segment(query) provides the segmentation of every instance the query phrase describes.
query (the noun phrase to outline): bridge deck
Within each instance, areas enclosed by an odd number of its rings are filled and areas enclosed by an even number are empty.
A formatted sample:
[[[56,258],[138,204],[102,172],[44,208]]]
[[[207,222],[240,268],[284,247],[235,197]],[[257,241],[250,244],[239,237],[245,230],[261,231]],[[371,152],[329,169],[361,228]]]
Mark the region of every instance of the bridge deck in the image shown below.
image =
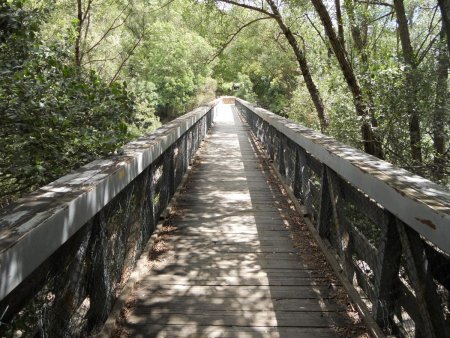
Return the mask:
[[[135,337],[311,337],[336,337],[336,327],[348,324],[344,307],[335,301],[335,290],[324,277],[324,271],[306,266],[299,255],[287,230],[278,203],[284,197],[267,182],[268,178],[261,168],[259,159],[250,140],[248,127],[240,121],[239,117],[232,106],[223,105],[216,119],[216,123],[201,150],[187,180],[183,193],[178,197],[173,217],[155,243],[156,250],[152,255],[156,260],[150,272],[138,285],[122,318],[119,332]]]

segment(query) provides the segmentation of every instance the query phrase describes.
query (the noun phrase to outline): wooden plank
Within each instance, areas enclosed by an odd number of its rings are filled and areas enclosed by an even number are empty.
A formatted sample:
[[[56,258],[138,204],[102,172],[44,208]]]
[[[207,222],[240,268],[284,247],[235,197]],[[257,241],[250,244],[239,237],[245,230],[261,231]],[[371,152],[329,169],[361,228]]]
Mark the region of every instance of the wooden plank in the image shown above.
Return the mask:
[[[313,278],[308,274],[306,272],[304,277],[293,277],[279,276],[269,277],[266,275],[262,275],[258,278],[256,278],[252,275],[248,275],[247,277],[237,276],[221,276],[217,277],[205,276],[195,276],[191,277],[168,274],[159,274],[155,276],[149,276],[142,280],[149,283],[160,283],[167,285],[216,286],[314,286],[318,285],[325,286],[329,286],[328,280],[324,279]]]
[[[256,302],[249,302],[247,298],[223,298],[212,296],[196,297],[182,296],[175,298],[170,296],[158,295],[154,296],[136,300],[136,306],[140,307],[144,307],[158,311],[164,310],[168,313],[174,312],[179,314],[182,310],[197,311],[200,309],[204,312],[209,311],[224,311],[225,306],[227,311],[285,311],[308,312],[341,312],[347,309],[337,304],[331,299],[324,299],[320,302],[314,299],[267,299]]]
[[[265,238],[269,239],[275,236],[281,237],[290,238],[288,231],[281,229],[256,229],[253,227],[244,227],[240,226],[235,228],[232,227],[211,229],[206,227],[199,226],[197,227],[189,227],[181,228],[177,229],[177,233],[181,235],[196,235],[194,234],[203,235],[211,235],[216,238],[220,238],[224,236],[231,235],[235,236],[243,234],[244,235],[253,235],[259,238]]]
[[[249,327],[269,326],[286,327],[329,327],[333,325],[344,325],[350,322],[345,321],[343,316],[331,312],[326,315],[316,312],[280,312],[274,313],[269,311],[253,312],[242,311],[237,313],[226,311],[214,311],[202,313],[182,313],[178,314],[158,313],[153,313],[145,308],[137,308],[127,321],[130,324],[134,324],[145,323],[146,325],[159,324],[163,322],[167,325],[179,325],[188,324],[194,322],[198,325],[210,325],[216,323],[226,326]]]
[[[265,219],[269,220],[273,219],[280,220],[280,213],[273,208],[269,208],[258,210],[258,213],[255,213],[255,210],[249,209],[240,210],[236,210],[232,207],[224,208],[217,210],[203,210],[200,208],[195,209],[191,206],[188,208],[183,208],[181,207],[176,210],[183,219],[184,220],[189,220],[189,217],[195,217],[195,220],[201,221],[236,216],[240,217],[247,216],[252,216],[260,220]]]
[[[193,296],[197,297],[206,296],[210,296],[222,298],[247,298],[252,301],[257,301],[260,299],[282,298],[295,299],[312,299],[333,298],[337,295],[334,289],[327,286],[313,286],[315,287],[297,285],[295,286],[210,286],[172,285],[157,285],[149,283],[144,280],[141,284],[143,289],[136,291],[136,296],[140,298],[146,297],[154,294],[171,296],[175,297],[180,296]]]
[[[132,336],[147,336],[244,337],[295,337],[313,335],[319,337],[335,337],[334,325],[348,325],[348,321],[342,314],[346,309],[336,303],[337,289],[324,277],[324,271],[309,269],[298,255],[278,209],[280,194],[272,192],[260,167],[247,134],[249,128],[243,126],[235,114],[223,114],[213,129],[216,136],[208,138],[187,180],[187,184],[175,207],[176,212],[167,222],[174,227],[162,238],[169,250],[153,263],[152,273],[141,280],[134,294],[135,300],[134,305],[123,327]]]
[[[172,271],[158,271],[155,269],[156,274],[149,274],[148,279],[155,275],[168,274],[180,276],[185,276],[191,278],[211,279],[223,277],[257,278],[259,279],[266,278],[284,277],[288,278],[292,277],[303,278],[309,277],[319,279],[323,278],[323,274],[321,270],[301,269],[296,270],[284,268],[268,268],[263,270],[258,267],[252,266],[244,266],[236,268],[224,269],[183,269],[177,266],[173,266],[177,271],[176,273]]]
[[[256,235],[242,234],[238,236],[231,234],[228,236],[222,236],[220,239],[216,236],[208,236],[204,235],[200,234],[194,234],[178,236],[176,235],[171,235],[171,240],[178,243],[182,243],[183,240],[186,240],[186,244],[199,245],[203,245],[206,247],[209,245],[215,246],[228,245],[240,245],[244,244],[258,246],[258,245],[267,246],[285,246],[292,247],[293,244],[290,238],[286,237],[279,238],[269,237],[265,237],[261,238]]]
[[[171,243],[171,249],[178,251],[189,250],[199,252],[207,252],[211,254],[216,254],[226,252],[233,252],[237,253],[242,252],[251,252],[255,253],[264,252],[295,252],[294,247],[290,240],[284,239],[275,241],[271,240],[263,241],[241,242],[218,240],[205,239],[201,241],[199,240],[193,242],[190,237],[177,237],[180,239],[175,243]]]
[[[293,338],[306,337],[329,338],[336,338],[339,336],[328,329],[320,328],[281,328],[262,326],[249,328],[243,327],[234,327],[219,325],[200,325],[187,323],[189,324],[164,326],[165,325],[157,325],[135,324],[126,326],[127,331],[131,336],[136,337],[174,338],[184,337],[201,338],[252,338],[256,337],[261,338]]]
[[[177,262],[174,260],[170,260],[168,259],[164,262],[166,266],[170,264],[176,267],[186,269],[190,268],[197,269],[228,269],[230,270],[235,269],[248,268],[252,267],[262,269],[282,269],[301,270],[306,268],[303,263],[296,261],[286,261],[274,259],[258,260],[244,260],[246,261],[230,260],[226,261],[222,260],[218,260],[210,259],[212,260],[184,261]]]
[[[179,219],[169,219],[170,225],[181,227],[187,227],[197,225],[207,226],[212,227],[216,227],[222,225],[236,225],[251,227],[255,228],[264,227],[267,225],[271,225],[277,228],[283,229],[282,220],[281,216],[275,217],[261,217],[250,214],[246,214],[248,215],[230,216],[226,215],[221,218],[203,219],[184,219],[184,217]]]
[[[265,197],[260,198],[252,196],[253,197],[248,196],[247,198],[243,197],[238,199],[217,201],[211,198],[207,200],[203,199],[184,201],[182,201],[176,205],[180,207],[187,208],[193,207],[194,210],[198,210],[197,207],[200,203],[205,208],[212,208],[210,209],[218,208],[222,208],[226,207],[235,208],[239,210],[246,210],[254,208],[265,208],[274,206],[274,202],[269,200]]]

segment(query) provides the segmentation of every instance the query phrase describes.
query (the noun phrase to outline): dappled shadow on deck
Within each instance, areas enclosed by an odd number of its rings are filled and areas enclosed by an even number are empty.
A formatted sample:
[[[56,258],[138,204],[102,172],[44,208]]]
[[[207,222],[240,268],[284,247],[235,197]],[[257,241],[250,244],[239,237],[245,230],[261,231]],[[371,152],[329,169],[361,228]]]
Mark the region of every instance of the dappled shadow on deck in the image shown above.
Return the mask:
[[[230,106],[222,106],[214,127],[198,158],[198,162],[190,173],[186,186],[176,205],[176,216],[171,219],[171,235],[163,238],[169,250],[153,268],[151,273],[142,280],[134,295],[135,300],[123,324],[123,329],[133,337],[305,337],[336,337],[332,326],[346,324],[338,312],[345,310],[333,301],[334,294],[320,271],[307,269],[293,247],[288,231],[284,228],[278,205],[280,198],[279,193],[268,185],[248,134],[248,127],[241,122]]]

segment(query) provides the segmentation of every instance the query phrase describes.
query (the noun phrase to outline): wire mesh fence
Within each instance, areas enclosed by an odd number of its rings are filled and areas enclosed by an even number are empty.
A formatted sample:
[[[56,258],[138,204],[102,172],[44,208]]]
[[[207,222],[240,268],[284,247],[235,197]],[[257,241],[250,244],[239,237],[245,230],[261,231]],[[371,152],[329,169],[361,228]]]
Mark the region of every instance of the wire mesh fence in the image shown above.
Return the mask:
[[[344,178],[302,147],[262,117],[264,113],[257,113],[255,107],[236,99],[237,106],[285,180],[292,189],[294,194],[305,207],[309,216],[323,240],[328,241],[339,257],[343,273],[359,292],[371,312],[373,317],[386,334],[402,337],[450,337],[449,295],[450,285],[450,255],[395,216],[390,210],[395,209],[392,205],[383,205],[368,196],[366,192],[357,188],[358,183]],[[295,128],[317,140],[319,135],[296,124]],[[322,142],[331,144],[335,141],[323,136]],[[289,127],[294,124],[284,119],[283,125]],[[443,212],[448,212],[448,205]]]

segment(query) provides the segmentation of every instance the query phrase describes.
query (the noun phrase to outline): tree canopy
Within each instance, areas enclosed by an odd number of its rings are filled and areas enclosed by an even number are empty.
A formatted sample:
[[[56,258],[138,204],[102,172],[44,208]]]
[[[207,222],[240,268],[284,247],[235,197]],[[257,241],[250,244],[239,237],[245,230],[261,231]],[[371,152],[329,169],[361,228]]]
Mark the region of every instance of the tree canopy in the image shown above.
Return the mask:
[[[363,150],[442,184],[449,185],[449,110],[448,89],[450,0],[391,0],[384,2],[369,0],[263,0],[82,0],[72,1],[0,0],[0,148],[0,206],[94,159],[116,152],[123,144],[196,106],[209,101],[217,95],[236,95]]]

